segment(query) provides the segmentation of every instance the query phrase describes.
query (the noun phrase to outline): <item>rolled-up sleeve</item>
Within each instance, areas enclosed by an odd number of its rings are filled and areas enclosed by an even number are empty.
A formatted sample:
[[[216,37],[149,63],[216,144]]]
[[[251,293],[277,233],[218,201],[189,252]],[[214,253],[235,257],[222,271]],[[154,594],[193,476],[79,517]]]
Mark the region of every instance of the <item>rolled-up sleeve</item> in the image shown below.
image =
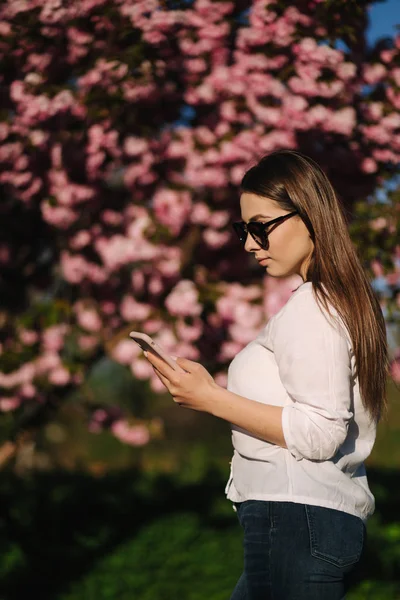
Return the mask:
[[[323,461],[332,458],[346,439],[349,422],[353,415],[351,411],[352,377],[349,347],[343,328],[327,319],[318,305],[311,292],[306,291],[292,298],[281,313],[276,316],[273,329],[273,349],[281,381],[293,403],[283,407],[282,422],[283,433],[288,450],[298,460],[306,459]]]

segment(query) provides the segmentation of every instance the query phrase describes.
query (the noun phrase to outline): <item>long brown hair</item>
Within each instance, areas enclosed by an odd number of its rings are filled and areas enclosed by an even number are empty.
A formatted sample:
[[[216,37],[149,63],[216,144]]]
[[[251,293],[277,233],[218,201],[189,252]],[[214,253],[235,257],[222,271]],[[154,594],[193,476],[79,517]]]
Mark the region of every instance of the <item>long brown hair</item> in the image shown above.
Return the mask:
[[[246,172],[241,183],[241,190],[266,197],[278,203],[283,210],[290,211],[297,210],[299,214],[293,218],[302,218],[314,243],[314,250],[308,266],[306,280],[312,282],[313,292],[319,305],[330,314],[328,302],[334,307],[345,325],[351,338],[362,402],[373,420],[377,421],[387,408],[387,378],[390,372],[390,365],[385,322],[378,299],[365,272],[350,237],[343,207],[325,173],[312,159],[296,151],[288,150],[279,150],[261,158],[258,163]]]

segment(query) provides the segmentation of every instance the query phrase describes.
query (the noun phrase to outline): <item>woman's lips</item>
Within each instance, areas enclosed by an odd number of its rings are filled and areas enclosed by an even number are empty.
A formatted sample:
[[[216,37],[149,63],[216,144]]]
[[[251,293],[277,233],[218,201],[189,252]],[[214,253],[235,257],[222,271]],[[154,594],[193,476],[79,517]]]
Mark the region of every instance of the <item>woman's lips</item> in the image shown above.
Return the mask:
[[[270,257],[265,258],[260,260],[258,260],[259,264],[263,264],[267,261],[270,260]]]

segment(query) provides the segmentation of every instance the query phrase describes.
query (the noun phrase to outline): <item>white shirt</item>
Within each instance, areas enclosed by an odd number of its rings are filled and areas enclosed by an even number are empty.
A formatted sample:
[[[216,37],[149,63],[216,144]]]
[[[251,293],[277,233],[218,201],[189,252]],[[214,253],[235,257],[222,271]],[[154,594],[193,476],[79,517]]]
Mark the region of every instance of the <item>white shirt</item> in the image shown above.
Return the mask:
[[[335,309],[329,305],[335,319],[325,317],[314,296],[311,282],[305,282],[297,288],[282,309],[270,319],[259,335],[237,354],[229,366],[227,390],[262,403],[283,407],[282,426],[287,449],[262,440],[231,424],[234,450],[230,476],[225,491],[231,501],[240,502],[250,499],[284,501],[321,506],[344,511],[365,520],[374,512],[374,498],[369,489],[363,462],[372,450],[376,434],[376,426],[362,405],[350,335]]]

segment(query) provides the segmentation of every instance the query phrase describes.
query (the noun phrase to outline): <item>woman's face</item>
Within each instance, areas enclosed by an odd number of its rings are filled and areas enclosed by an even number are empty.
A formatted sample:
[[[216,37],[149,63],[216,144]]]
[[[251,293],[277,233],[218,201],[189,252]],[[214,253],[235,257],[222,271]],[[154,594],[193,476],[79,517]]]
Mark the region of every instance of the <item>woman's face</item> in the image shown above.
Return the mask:
[[[260,264],[267,272],[272,277],[282,278],[297,274],[305,281],[307,267],[314,248],[313,242],[305,225],[299,216],[295,215],[280,223],[275,227],[268,237],[269,241],[269,250],[263,250],[251,235],[247,235],[247,239],[244,247],[246,251],[254,253],[257,260],[264,259]],[[263,215],[254,220],[266,222],[289,213],[281,208],[275,201],[249,192],[243,192],[240,198],[242,220],[247,223],[256,215]]]

